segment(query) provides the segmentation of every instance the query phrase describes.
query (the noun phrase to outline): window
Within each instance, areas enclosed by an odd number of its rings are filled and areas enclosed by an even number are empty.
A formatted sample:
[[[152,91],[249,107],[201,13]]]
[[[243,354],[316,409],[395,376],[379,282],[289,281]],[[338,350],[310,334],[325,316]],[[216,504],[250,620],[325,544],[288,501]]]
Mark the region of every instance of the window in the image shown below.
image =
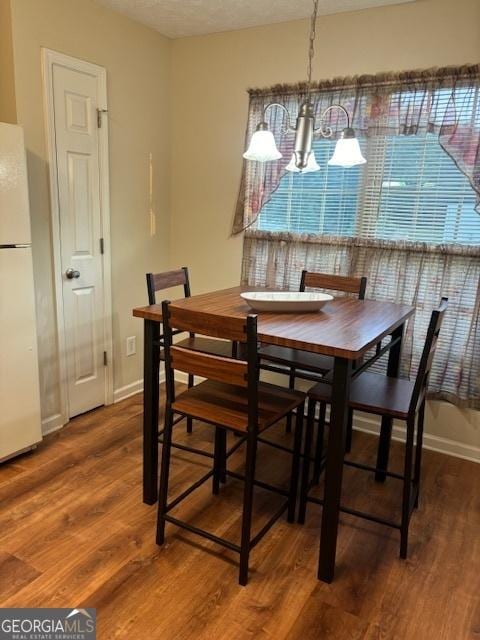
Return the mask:
[[[281,180],[278,188],[269,202],[263,207],[260,215],[258,228],[265,230],[286,231],[301,233],[322,233],[336,235],[355,235],[356,225],[356,212],[358,207],[359,189],[362,178],[362,167],[354,167],[349,170],[329,166],[327,162],[333,153],[335,142],[323,140],[314,142],[315,157],[322,171],[303,174],[288,172]]]
[[[330,166],[326,163],[332,154],[335,142],[328,140],[314,140],[314,150],[321,171],[305,174],[287,173],[280,181],[278,188],[262,209],[256,227],[265,230],[398,240],[438,244],[453,243],[480,245],[480,216],[474,209],[476,197],[467,177],[457,168],[453,160],[442,148],[435,133],[424,136],[376,136],[360,142],[367,161],[366,165],[349,169]]]
[[[321,171],[302,175],[283,171],[293,149],[294,135],[284,127],[284,114],[273,110],[269,124],[284,158],[266,168],[262,163],[245,163],[233,227],[234,234],[245,230],[242,282],[254,286],[285,290],[298,290],[301,269],[367,278],[367,298],[415,306],[415,316],[409,323],[402,361],[402,375],[414,376],[417,370],[431,313],[443,295],[450,299],[429,381],[429,392],[433,397],[480,409],[480,324],[478,319],[480,268],[480,214],[474,209],[480,198],[480,64],[460,67],[389,74],[368,78],[350,78],[320,84],[312,92],[317,120],[331,104],[343,104],[352,121],[368,164],[348,169],[327,165],[336,141],[315,137],[314,150]],[[247,136],[251,136],[263,116],[265,105],[273,100],[285,106],[290,114],[295,116],[305,96],[294,85],[251,91]],[[325,122],[338,135],[344,125],[344,117],[331,110]]]

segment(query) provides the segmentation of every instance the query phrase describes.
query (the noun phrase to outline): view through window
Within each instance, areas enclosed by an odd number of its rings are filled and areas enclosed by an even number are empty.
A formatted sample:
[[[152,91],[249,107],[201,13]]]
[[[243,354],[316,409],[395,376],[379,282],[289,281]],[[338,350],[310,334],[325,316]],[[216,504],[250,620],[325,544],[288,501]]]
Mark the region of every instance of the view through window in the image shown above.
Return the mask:
[[[377,136],[359,141],[368,164],[347,169],[327,165],[336,141],[316,139],[313,146],[320,171],[304,174],[286,172],[270,201],[262,208],[257,224],[257,229],[302,233],[323,234],[444,244],[456,243],[480,246],[480,216],[475,210],[475,193],[468,180],[441,146],[435,133],[424,136]]]

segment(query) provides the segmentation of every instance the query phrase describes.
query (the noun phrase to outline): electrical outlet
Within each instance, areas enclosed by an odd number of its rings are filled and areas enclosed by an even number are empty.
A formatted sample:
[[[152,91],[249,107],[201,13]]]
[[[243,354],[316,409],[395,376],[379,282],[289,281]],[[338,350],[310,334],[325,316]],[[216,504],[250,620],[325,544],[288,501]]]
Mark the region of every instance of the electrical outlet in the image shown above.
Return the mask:
[[[127,337],[126,342],[126,357],[131,356],[136,354],[136,336],[130,336],[132,337]]]

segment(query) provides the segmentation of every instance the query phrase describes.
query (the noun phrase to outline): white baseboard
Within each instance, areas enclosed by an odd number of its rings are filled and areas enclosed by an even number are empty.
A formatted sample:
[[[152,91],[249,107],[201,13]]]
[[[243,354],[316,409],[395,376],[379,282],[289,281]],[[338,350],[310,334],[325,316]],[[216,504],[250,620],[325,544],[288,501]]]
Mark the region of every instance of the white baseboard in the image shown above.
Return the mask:
[[[175,379],[176,381],[184,384],[188,384],[188,374],[184,373],[185,372],[176,371],[175,374]],[[195,376],[195,380],[196,382],[205,380],[205,378],[201,378],[200,376]]]
[[[119,402],[139,393],[143,392],[143,378],[134,382],[114,390],[113,398],[113,402],[115,403]],[[164,373],[163,369],[160,373],[160,384],[162,384],[165,379]]]
[[[62,428],[68,421],[66,417],[61,414],[54,414],[42,420],[42,435],[45,436],[58,430]]]
[[[480,463],[480,448],[452,440],[426,433],[424,433],[423,442],[423,447],[427,449],[448,455],[478,463]],[[378,434],[380,427],[380,421],[364,416],[359,416],[354,418],[354,429],[362,432]],[[392,439],[399,441],[405,442],[405,429],[394,424],[392,435]]]
[[[134,382],[114,390],[113,399],[113,403],[117,403],[139,393],[143,393],[143,378]],[[54,414],[42,420],[41,426],[42,428],[42,435],[45,436],[58,430],[65,426],[69,421],[66,417],[59,413],[58,414]],[[187,382],[188,375],[178,372],[176,378],[180,382]],[[164,383],[164,372],[163,369],[160,373],[160,384]]]
[[[117,403],[130,397],[138,393],[143,392],[143,378],[134,382],[114,390],[113,399],[113,403]]]

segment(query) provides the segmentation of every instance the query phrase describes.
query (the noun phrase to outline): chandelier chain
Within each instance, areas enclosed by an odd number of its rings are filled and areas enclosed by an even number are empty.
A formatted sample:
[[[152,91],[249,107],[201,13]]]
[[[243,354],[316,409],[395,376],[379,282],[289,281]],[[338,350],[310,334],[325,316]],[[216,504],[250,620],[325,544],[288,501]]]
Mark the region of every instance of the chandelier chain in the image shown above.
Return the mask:
[[[307,92],[309,95],[311,91],[312,73],[312,67],[315,50],[314,46],[316,34],[316,25],[318,9],[318,4],[319,0],[313,0],[313,12],[311,18],[310,28],[309,43],[308,59],[307,74]]]

